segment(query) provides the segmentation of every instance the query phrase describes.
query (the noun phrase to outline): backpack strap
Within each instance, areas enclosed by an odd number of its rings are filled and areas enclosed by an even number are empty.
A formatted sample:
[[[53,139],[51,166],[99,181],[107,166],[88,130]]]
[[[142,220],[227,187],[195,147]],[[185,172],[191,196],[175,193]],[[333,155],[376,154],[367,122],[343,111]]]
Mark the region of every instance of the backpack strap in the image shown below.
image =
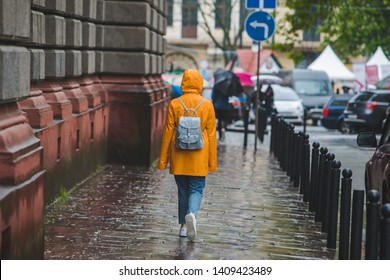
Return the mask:
[[[185,114],[190,110],[194,112],[196,115],[196,111],[205,100],[205,99],[203,96],[202,99],[198,104],[195,109],[189,108],[186,107],[184,103],[179,96],[178,99],[182,105],[185,110]]]
[[[179,96],[178,99],[184,108],[185,110],[186,113],[188,110],[184,103],[183,102]]]
[[[199,103],[194,110],[196,113],[196,111],[205,100],[205,99],[203,96],[202,99]]]

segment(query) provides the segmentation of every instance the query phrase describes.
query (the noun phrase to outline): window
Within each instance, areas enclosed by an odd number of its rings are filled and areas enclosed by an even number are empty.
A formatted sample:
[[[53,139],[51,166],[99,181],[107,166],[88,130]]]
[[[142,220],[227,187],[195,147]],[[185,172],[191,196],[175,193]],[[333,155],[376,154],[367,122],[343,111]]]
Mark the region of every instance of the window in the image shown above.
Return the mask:
[[[320,33],[319,35],[316,31],[316,28],[314,27],[307,31],[304,31],[303,36],[303,41],[318,42],[320,41]]]
[[[169,26],[173,26],[173,0],[167,0],[168,9],[167,20],[167,25]]]
[[[215,28],[221,28],[227,24],[229,23],[227,22],[230,18],[230,15],[227,14],[227,10],[230,5],[231,5],[230,0],[216,0],[215,3]]]
[[[196,38],[197,36],[197,27],[198,23],[197,16],[198,12],[197,7],[197,0],[183,0],[182,7],[182,37],[185,38]]]
[[[346,107],[345,106],[347,105],[348,101],[349,100],[337,100],[335,99],[332,104],[332,106]]]
[[[314,42],[319,42],[320,40],[320,34],[317,32],[320,24],[319,20],[318,19],[314,26],[312,26],[309,30],[305,30],[303,33],[303,41]]]
[[[196,26],[197,24],[197,1],[195,0],[183,0],[182,9],[182,22],[183,26]]]
[[[387,119],[385,124],[385,128],[382,134],[382,135],[379,145],[380,146],[384,144],[389,144],[390,142],[390,130],[389,119]]]

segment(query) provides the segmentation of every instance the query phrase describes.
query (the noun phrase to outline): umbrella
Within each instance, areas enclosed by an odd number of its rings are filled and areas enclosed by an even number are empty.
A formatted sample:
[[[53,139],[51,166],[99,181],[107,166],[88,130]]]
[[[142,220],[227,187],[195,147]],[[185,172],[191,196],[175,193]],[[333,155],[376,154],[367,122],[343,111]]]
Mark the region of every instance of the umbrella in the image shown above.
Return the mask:
[[[283,80],[280,77],[272,75],[259,75],[259,83],[262,84],[269,84],[267,85],[274,84],[278,84],[282,85],[283,84]],[[251,77],[251,79],[255,84],[257,81],[257,76],[255,75]]]
[[[181,88],[182,76],[178,76],[173,80],[172,85],[172,98],[181,97],[179,96],[183,95]]]
[[[252,75],[251,73],[243,72],[234,72],[234,73],[239,79],[242,86],[246,86],[253,87],[254,85],[254,83],[252,79],[251,80]]]
[[[222,94],[229,96],[238,95],[243,91],[242,85],[241,85],[239,77],[229,70],[225,70],[218,68],[214,74],[214,87],[222,92]]]

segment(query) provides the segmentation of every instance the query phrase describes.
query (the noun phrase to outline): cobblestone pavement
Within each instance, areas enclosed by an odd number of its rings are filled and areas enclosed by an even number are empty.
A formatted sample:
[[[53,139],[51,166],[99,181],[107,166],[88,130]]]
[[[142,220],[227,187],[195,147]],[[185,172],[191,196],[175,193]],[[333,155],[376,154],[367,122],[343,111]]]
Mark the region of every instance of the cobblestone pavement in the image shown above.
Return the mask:
[[[272,260],[295,259],[335,259],[336,251],[326,249],[326,237],[321,231],[321,225],[314,222],[314,215],[308,211],[308,205],[303,202],[298,190],[291,186],[289,179],[269,152],[267,141],[254,149],[254,135],[249,135],[248,149],[242,149],[243,134],[229,132],[225,145],[219,145],[218,150],[219,171],[207,176],[203,202],[198,217],[198,237],[194,243],[178,237],[179,229],[177,218],[177,191],[173,176],[167,171],[159,171],[154,168],[127,166],[108,166],[100,173],[74,189],[66,202],[54,204],[47,208],[45,224],[45,259],[93,259],[116,260],[121,259],[136,260],[151,259],[156,260],[179,259],[218,260],[250,260],[259,259]]]

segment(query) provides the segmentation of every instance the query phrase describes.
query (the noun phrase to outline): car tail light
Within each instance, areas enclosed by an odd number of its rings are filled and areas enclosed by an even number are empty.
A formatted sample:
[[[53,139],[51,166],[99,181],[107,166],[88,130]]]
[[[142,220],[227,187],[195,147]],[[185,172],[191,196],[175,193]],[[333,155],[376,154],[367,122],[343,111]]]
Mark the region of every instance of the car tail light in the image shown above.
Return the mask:
[[[378,108],[378,103],[376,102],[370,102],[372,103],[368,103],[366,106],[366,111],[373,111],[377,106]]]
[[[327,107],[323,109],[323,115],[324,117],[328,117],[329,115],[329,107],[328,109]]]

